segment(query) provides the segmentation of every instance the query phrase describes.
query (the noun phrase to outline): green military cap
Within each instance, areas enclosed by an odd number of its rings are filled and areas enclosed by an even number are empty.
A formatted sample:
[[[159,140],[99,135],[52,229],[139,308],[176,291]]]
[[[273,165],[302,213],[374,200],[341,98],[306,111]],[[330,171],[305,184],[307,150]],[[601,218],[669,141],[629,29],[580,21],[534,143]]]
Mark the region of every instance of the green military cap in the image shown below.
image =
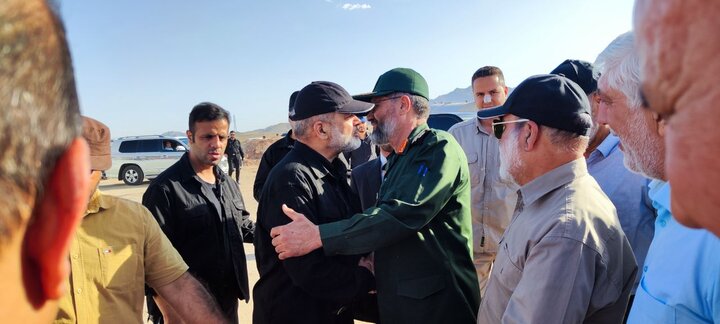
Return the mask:
[[[428,85],[425,79],[417,72],[408,68],[396,68],[382,74],[378,79],[372,92],[353,96],[354,99],[368,102],[374,97],[383,96],[397,92],[403,92],[421,96],[429,100],[429,94]]]

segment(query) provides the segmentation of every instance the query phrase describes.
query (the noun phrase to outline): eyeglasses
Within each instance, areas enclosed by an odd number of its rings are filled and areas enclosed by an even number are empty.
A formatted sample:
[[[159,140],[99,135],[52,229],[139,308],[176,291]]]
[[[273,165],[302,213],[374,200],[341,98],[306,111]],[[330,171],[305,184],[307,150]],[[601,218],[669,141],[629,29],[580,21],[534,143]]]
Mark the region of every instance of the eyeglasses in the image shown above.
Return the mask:
[[[506,128],[505,124],[508,124],[526,122],[531,121],[528,119],[520,119],[509,121],[503,121],[500,119],[498,119],[492,123],[493,134],[498,140],[501,139],[502,135]]]

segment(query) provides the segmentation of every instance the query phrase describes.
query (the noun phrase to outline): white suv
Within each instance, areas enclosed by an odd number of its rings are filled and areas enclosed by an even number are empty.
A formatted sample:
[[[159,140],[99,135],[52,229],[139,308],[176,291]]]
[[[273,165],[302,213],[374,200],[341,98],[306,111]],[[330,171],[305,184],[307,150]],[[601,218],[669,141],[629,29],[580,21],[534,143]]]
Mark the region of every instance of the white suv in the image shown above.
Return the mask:
[[[117,177],[118,180],[122,180],[129,185],[138,185],[142,183],[145,178],[153,178],[159,174],[177,161],[189,148],[177,138],[157,135],[150,136],[138,136],[124,137],[116,139],[111,142],[111,147],[112,167],[105,173],[111,178]]]
[[[129,185],[140,185],[145,178],[154,178],[181,158],[184,153],[190,149],[187,143],[187,137],[172,137],[157,135],[151,135],[147,136],[138,136],[124,137],[116,139],[111,142],[112,167],[104,173],[113,179],[117,175],[117,180],[122,180]],[[218,166],[227,174],[229,165],[224,155]]]

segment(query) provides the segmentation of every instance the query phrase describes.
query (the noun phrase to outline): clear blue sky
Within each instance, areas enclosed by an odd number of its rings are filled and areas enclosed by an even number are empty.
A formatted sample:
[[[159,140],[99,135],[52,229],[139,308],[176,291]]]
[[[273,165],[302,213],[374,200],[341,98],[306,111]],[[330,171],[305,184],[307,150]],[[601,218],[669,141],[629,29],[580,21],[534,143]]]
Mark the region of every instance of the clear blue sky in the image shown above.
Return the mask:
[[[395,0],[348,2],[333,0],[192,1],[146,0],[100,1],[63,1],[59,3],[70,43],[83,113],[109,124],[114,137],[187,130],[187,113],[200,101],[212,101],[229,110],[236,118],[238,131],[253,130],[286,121],[288,96],[315,79],[338,82],[352,94],[370,91],[379,75],[394,67],[409,67],[419,71],[429,82],[431,98],[468,85],[471,74],[480,66],[495,65],[503,69],[508,84],[513,87],[530,75],[548,72],[567,57],[591,61],[615,37],[631,28],[632,0],[478,1]]]

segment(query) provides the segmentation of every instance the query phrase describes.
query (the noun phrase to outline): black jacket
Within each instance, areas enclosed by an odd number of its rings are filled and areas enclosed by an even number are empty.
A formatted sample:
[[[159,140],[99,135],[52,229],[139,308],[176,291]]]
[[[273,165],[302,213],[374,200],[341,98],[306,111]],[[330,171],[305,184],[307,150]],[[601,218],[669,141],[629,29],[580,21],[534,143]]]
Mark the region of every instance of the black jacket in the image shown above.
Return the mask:
[[[362,210],[375,206],[377,201],[380,187],[382,182],[381,177],[382,173],[381,164],[381,158],[376,158],[358,166],[351,171],[351,186],[353,193],[359,197]]]
[[[360,210],[357,198],[353,196],[345,179],[344,165],[336,159],[332,164],[321,155],[302,143],[296,142],[294,147],[279,164],[272,169],[263,190],[258,209],[257,231],[255,237],[255,252],[260,278],[253,291],[254,304],[253,323],[352,323],[351,303],[374,288],[374,279],[370,271],[358,266],[359,256],[325,256],[320,248],[304,256],[280,261],[271,242],[270,231],[273,227],[286,224],[291,220],[281,211],[281,205],[285,204],[307,217],[312,223],[321,224],[345,218]]]
[[[291,138],[292,131],[289,131],[286,136],[278,140],[270,145],[263,154],[260,161],[256,175],[253,188],[253,195],[256,201],[260,201],[260,194],[270,172],[275,165],[278,164],[293,147],[295,140]]]
[[[240,141],[237,139],[228,139],[228,143],[227,145],[224,153],[228,155],[229,156],[233,156],[240,155],[241,159],[244,159],[244,153],[242,149]]]
[[[201,180],[194,171],[190,163],[187,152],[181,159],[153,180],[143,196],[142,203],[149,209],[160,225],[163,231],[188,265],[191,273],[202,282],[206,283],[211,293],[235,283],[231,281],[234,276],[239,291],[237,298],[249,300],[248,277],[243,242],[252,243],[254,235],[254,224],[249,218],[249,214],[245,209],[243,199],[237,185],[219,168],[214,167],[220,190],[219,202],[214,193],[201,184]],[[220,211],[216,208],[219,203]]]

